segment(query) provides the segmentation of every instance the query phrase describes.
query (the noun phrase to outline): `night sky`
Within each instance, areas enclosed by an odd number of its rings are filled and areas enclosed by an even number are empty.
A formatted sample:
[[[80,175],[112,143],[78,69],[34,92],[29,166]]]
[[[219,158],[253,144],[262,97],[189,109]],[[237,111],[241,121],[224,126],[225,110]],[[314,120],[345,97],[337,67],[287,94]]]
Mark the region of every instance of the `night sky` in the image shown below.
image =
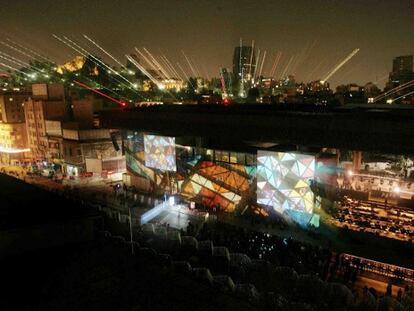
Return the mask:
[[[91,46],[81,37],[82,33],[88,34],[104,47],[120,58],[126,53],[132,53],[134,47],[145,47],[157,55],[161,51],[175,62],[185,63],[181,53],[182,49],[189,55],[202,72],[206,72],[210,76],[218,76],[219,67],[231,67],[234,46],[239,44],[240,36],[248,44],[253,38],[257,47],[268,52],[263,73],[269,73],[277,50],[283,53],[276,75],[281,73],[292,54],[303,54],[302,62],[296,64],[295,72],[297,80],[322,78],[331,68],[355,48],[361,48],[360,52],[330,80],[331,85],[354,82],[362,84],[378,80],[382,87],[387,74],[391,68],[392,58],[399,55],[414,54],[413,26],[414,0],[350,0],[336,1],[308,0],[278,1],[274,0],[258,1],[231,0],[211,1],[200,0],[194,1],[153,0],[141,1],[89,0],[85,1],[43,0],[31,1],[23,0],[3,1],[0,11],[1,26],[0,35],[3,39],[8,37],[45,54],[55,61],[67,61],[76,54],[53,38],[52,34],[67,35],[86,47]],[[6,47],[0,46],[0,51],[11,52]],[[304,55],[304,48],[309,52]]]

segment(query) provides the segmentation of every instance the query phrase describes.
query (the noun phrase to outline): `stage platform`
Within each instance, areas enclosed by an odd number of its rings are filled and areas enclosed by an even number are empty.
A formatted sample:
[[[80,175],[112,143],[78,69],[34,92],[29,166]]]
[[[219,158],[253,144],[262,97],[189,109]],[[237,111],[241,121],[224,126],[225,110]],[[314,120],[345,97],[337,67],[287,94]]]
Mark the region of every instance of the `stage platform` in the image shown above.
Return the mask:
[[[149,222],[154,223],[158,223],[168,225],[172,228],[180,230],[182,229],[185,230],[190,222],[197,227],[203,223],[209,218],[209,214],[206,212],[201,212],[196,210],[190,209],[188,205],[182,204],[177,204],[171,205],[167,203],[163,203],[158,207],[153,208],[158,210],[156,214]]]

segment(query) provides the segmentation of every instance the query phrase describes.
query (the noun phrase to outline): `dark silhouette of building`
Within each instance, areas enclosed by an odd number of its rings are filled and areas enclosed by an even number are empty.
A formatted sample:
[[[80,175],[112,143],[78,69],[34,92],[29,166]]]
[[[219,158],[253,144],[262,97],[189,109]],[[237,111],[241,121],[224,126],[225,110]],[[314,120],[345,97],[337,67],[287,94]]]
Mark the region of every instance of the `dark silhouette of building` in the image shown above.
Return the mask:
[[[401,86],[401,89],[397,89],[391,96],[386,97],[387,100],[391,102],[397,100],[401,103],[410,104],[414,102],[414,96],[404,96],[409,95],[414,91],[414,86],[408,82],[414,82],[413,59],[413,55],[407,55],[405,56],[401,56],[394,58],[392,71],[389,76],[389,80],[386,84],[385,91],[389,91],[396,87]]]
[[[401,56],[394,58],[392,71],[390,74],[390,82],[396,85],[400,85],[408,82],[414,79],[413,64],[413,55],[409,55],[405,56]]]

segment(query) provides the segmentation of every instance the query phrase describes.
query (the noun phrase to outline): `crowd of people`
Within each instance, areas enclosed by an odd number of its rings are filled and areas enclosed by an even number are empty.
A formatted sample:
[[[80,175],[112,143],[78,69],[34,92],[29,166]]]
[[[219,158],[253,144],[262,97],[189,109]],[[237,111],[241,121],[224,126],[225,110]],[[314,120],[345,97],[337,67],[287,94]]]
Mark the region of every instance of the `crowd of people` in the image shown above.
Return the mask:
[[[341,227],[346,227],[353,230],[360,231],[370,232],[380,236],[413,242],[414,236],[414,212],[394,206],[371,202],[364,202],[344,197],[343,200],[339,202],[338,207],[334,216],[334,220],[335,224]]]
[[[389,271],[388,278],[382,281],[389,284],[383,292],[371,287],[360,288],[361,284],[356,281],[366,271],[371,271],[370,267],[373,263],[369,260],[345,254],[337,253],[329,249],[298,240],[293,237],[285,238],[279,236],[252,230],[222,222],[205,222],[201,228],[196,228],[191,222],[186,232],[181,233],[196,236],[198,241],[209,240],[216,246],[226,246],[230,253],[244,253],[252,259],[260,259],[268,261],[275,267],[291,267],[300,275],[312,275],[324,281],[342,283],[350,288],[356,303],[363,305],[362,301],[369,296],[374,304],[385,304],[387,298],[394,297],[396,301],[404,305],[414,303],[414,294],[413,287],[408,285],[411,281],[401,268],[391,269],[385,263],[380,267],[377,262],[376,267]],[[392,284],[398,284],[398,290],[393,293]]]
[[[293,267],[299,273],[314,274],[325,280],[328,278],[329,268],[333,254],[327,249],[298,241],[292,238],[284,238],[257,231],[253,231],[221,222],[214,223],[205,223],[197,235],[198,240],[206,239],[213,241],[214,245],[226,246],[231,252],[240,253],[244,253],[252,258],[267,260],[276,265]]]
[[[411,189],[411,182],[403,182],[399,181],[395,178],[387,178],[380,176],[370,176],[368,175],[364,176],[360,175],[360,176],[355,175],[347,178],[341,184],[341,188],[347,189],[351,189],[361,191],[365,191],[378,190],[382,191],[391,192],[397,187],[405,189]]]

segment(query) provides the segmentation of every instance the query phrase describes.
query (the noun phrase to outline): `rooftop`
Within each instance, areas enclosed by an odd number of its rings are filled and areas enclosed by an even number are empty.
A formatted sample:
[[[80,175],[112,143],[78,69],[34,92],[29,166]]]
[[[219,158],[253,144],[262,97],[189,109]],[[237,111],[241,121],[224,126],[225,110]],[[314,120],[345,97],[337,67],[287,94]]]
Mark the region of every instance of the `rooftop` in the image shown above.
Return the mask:
[[[414,129],[414,109],[408,106],[368,105],[363,106],[337,107],[315,106],[298,105],[293,107],[288,105],[232,105],[227,107],[216,105],[166,105],[132,109],[107,111],[102,112],[102,123],[104,127],[111,128],[138,130],[169,136],[199,136],[217,140],[270,142],[302,145],[312,147],[329,147],[346,148],[352,150],[374,151],[399,154],[406,153],[410,154],[414,153],[414,145],[406,143],[411,140]]]

